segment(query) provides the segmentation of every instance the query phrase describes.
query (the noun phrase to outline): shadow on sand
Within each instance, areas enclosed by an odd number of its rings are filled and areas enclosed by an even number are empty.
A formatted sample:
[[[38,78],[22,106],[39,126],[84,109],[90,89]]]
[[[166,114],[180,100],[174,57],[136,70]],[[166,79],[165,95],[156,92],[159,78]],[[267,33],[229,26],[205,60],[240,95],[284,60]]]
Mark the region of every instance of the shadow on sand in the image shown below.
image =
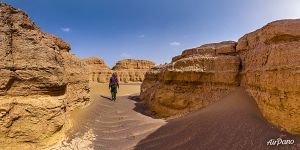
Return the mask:
[[[145,101],[140,100],[139,95],[136,95],[132,96],[128,96],[128,99],[134,101],[135,101],[135,108],[133,108],[133,110],[146,116],[153,118],[158,118],[155,115],[155,113],[151,111],[149,107]]]
[[[300,136],[296,136],[282,131],[268,123],[262,116],[258,109],[254,99],[247,95],[243,89],[239,89],[229,96],[220,101],[198,111],[189,114],[184,117],[179,118],[168,121],[168,123],[160,128],[138,143],[134,150],[166,150],[164,149],[181,150],[185,149],[192,150],[221,150],[225,149],[238,150],[243,149],[270,150],[274,149],[291,150],[295,150],[300,149]],[[294,140],[294,145],[289,145],[267,146],[267,142],[273,139],[274,141],[279,138],[286,140]]]
[[[102,95],[100,95],[102,98],[112,101],[112,99],[106,96]]]

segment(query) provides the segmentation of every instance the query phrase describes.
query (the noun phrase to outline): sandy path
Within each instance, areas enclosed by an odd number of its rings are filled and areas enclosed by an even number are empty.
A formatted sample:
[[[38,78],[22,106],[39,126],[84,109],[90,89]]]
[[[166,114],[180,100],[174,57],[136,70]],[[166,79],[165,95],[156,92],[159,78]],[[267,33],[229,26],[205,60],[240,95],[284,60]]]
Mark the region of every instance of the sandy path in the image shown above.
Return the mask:
[[[218,102],[203,109],[180,118],[169,120],[166,124],[165,120],[155,119],[142,114],[149,114],[144,104],[140,102],[136,102],[136,96],[124,96],[118,97],[116,102],[110,101],[107,97],[94,93],[109,94],[99,90],[101,86],[97,85],[98,91],[94,89],[93,93],[94,103],[87,108],[76,113],[76,122],[73,129],[70,133],[69,140],[62,143],[57,149],[85,149],[108,150],[124,150],[128,149],[143,150],[166,150],[170,149],[181,150],[248,150],[265,150],[272,149],[295,150],[300,149],[300,137],[291,135],[280,131],[266,122],[259,112],[253,99],[246,94],[243,89],[239,89],[229,96]],[[277,140],[277,138],[288,139],[296,141],[293,145],[267,146],[267,142],[271,139]],[[139,85],[122,85],[119,92],[125,95],[134,93],[139,89]],[[124,87],[131,88],[125,90]],[[107,87],[103,85],[103,88]]]
[[[141,84],[139,83],[130,83],[126,84],[120,84],[120,88],[119,88],[117,96],[125,96],[133,94],[136,94],[140,92],[140,88]],[[110,97],[111,96],[110,91],[108,87],[108,84],[97,83],[93,83],[89,86],[91,86],[91,95],[101,95],[106,97]]]
[[[126,96],[118,97],[116,103],[100,96],[97,96],[95,102],[89,107],[85,110],[80,112],[77,120],[77,124],[75,124],[74,130],[80,133],[70,138],[71,139],[75,138],[81,134],[86,133],[91,130],[95,136],[95,138],[93,141],[93,145],[94,149],[105,150],[119,150],[134,149],[134,146],[140,141],[145,138],[164,124],[165,124],[165,121],[158,119],[153,119],[140,113],[136,111],[136,107],[137,103],[130,97]]]
[[[144,109],[145,105],[143,103],[135,101],[137,97],[132,94],[134,93],[138,93],[140,88],[140,84],[124,84],[120,85],[120,88],[116,102],[109,100],[110,94],[106,84],[94,84],[92,91],[94,102],[86,108],[73,113],[74,126],[70,132],[68,139],[55,146],[53,149],[67,149],[65,150],[73,149],[84,150],[88,149],[105,150],[121,150],[134,149],[136,144],[166,123],[164,120],[158,119],[154,119],[143,114],[149,113]],[[131,95],[133,96],[121,96],[124,95]]]

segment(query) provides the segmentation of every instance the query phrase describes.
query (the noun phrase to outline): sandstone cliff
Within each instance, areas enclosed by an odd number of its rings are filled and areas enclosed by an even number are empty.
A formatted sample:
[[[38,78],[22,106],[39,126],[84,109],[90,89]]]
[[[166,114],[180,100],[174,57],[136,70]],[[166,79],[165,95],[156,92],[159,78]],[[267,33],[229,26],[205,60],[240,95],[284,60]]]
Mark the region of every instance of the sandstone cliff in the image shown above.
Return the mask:
[[[131,82],[142,82],[147,71],[156,65],[153,62],[145,60],[126,59],[125,60],[121,60],[116,63],[116,64],[112,69],[117,75],[121,83],[122,82],[126,82],[124,83]]]
[[[241,85],[245,87],[250,94],[250,95],[254,97],[262,113],[266,118],[267,120],[280,127],[282,127],[288,131],[294,133],[300,133],[300,19],[295,20],[287,20],[275,21],[256,31],[245,35],[239,41],[237,47],[242,62],[241,79]]]
[[[238,78],[237,78],[240,62],[239,57],[235,56],[235,49],[236,43],[228,41],[229,42],[216,43],[204,45],[197,48],[190,49],[183,51],[181,55],[173,58],[171,63],[169,64],[154,68],[146,74],[146,78],[142,85],[141,92],[141,99],[147,100],[151,108],[161,116],[166,117],[199,109],[208,105],[216,101],[221,97],[224,97],[238,85]]]
[[[93,58],[88,58],[84,59],[85,62],[89,71],[90,81],[92,82],[105,83],[109,82],[110,76],[111,78],[112,73],[116,73],[121,83],[136,82],[142,82],[147,71],[156,65],[151,61],[143,60],[127,59],[118,61],[115,66],[111,69],[104,63],[103,59],[99,58],[95,58],[91,57]]]
[[[262,113],[268,121],[292,133],[300,134],[300,75],[299,71],[300,65],[300,19],[295,20],[283,20],[273,22],[254,32],[247,34],[239,40],[237,44],[234,42],[224,42],[204,45],[200,47],[183,51],[181,55],[173,58],[171,63],[163,66],[153,68],[147,73],[141,89],[141,99],[146,100],[152,109],[161,116],[165,117],[179,114],[204,107],[216,101],[238,86],[243,86],[256,101]]]
[[[45,139],[52,141],[48,138],[60,135],[60,131],[64,130],[68,123],[68,118],[66,118],[66,112],[78,106],[86,104],[89,100],[89,92],[88,81],[86,77],[84,64],[77,58],[69,53],[70,46],[62,40],[56,37],[43,32],[30,19],[27,14],[4,3],[0,3],[0,70],[0,149],[5,148],[6,143],[17,147],[22,145],[22,149],[27,149],[26,144],[29,145],[33,143],[39,144]]]
[[[83,59],[87,66],[89,73],[89,79],[91,82],[106,83],[109,81],[109,77],[110,78],[113,71],[106,65],[103,59],[94,57],[89,58]]]

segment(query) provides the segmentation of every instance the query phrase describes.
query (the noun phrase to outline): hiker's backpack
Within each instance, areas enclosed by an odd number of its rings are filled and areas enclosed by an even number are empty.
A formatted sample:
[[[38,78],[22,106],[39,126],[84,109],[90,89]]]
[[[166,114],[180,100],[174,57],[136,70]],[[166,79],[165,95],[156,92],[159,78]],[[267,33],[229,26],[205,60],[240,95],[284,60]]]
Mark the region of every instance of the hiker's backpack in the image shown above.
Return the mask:
[[[112,85],[117,85],[118,83],[118,82],[117,78],[113,76],[112,78],[111,76],[110,83]]]

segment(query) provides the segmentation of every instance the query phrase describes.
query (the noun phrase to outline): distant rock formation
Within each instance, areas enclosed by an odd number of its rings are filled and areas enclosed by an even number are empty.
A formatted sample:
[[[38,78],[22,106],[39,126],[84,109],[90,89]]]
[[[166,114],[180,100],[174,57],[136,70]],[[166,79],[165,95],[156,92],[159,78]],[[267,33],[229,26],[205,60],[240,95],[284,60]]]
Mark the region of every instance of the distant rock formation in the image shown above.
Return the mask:
[[[102,58],[90,57],[92,58],[86,58],[82,60],[87,64],[87,66],[89,73],[89,79],[91,82],[106,83],[108,82],[110,78],[113,71],[107,66]]]
[[[104,63],[103,59],[99,58],[97,58],[91,57],[93,58],[88,58],[84,59],[84,60],[88,67],[90,77],[90,81],[93,82],[104,83],[108,83],[111,76],[114,72],[116,73],[121,83],[136,82],[142,82],[147,71],[156,65],[151,61],[143,60],[127,59],[118,61],[115,66],[111,69]]]
[[[0,70],[0,149],[5,148],[6,143],[16,147],[23,143],[22,149],[26,149],[26,143],[33,143],[40,144],[45,138],[49,139],[55,135],[60,137],[60,131],[65,130],[69,121],[65,113],[79,106],[83,106],[89,102],[89,92],[88,79],[85,68],[85,64],[78,58],[69,53],[70,47],[66,42],[52,35],[45,33],[31,21],[27,14],[4,3],[0,3]]]
[[[151,108],[161,116],[166,117],[183,113],[198,109],[206,106],[216,101],[231,91],[236,87],[241,86],[245,87],[249,94],[254,97],[262,113],[268,121],[292,133],[300,134],[300,69],[300,19],[288,20],[275,21],[256,31],[245,35],[237,43],[233,42],[224,42],[204,45],[197,48],[186,50],[179,56],[174,57],[171,63],[161,66],[156,67],[147,72],[146,77],[142,85],[141,92],[141,99],[146,100]]]
[[[147,60],[141,60],[129,59],[125,59],[117,62],[116,64],[112,69],[117,75],[121,83],[122,82],[126,83],[129,82],[142,82],[147,71],[155,66],[155,63],[152,62]]]

